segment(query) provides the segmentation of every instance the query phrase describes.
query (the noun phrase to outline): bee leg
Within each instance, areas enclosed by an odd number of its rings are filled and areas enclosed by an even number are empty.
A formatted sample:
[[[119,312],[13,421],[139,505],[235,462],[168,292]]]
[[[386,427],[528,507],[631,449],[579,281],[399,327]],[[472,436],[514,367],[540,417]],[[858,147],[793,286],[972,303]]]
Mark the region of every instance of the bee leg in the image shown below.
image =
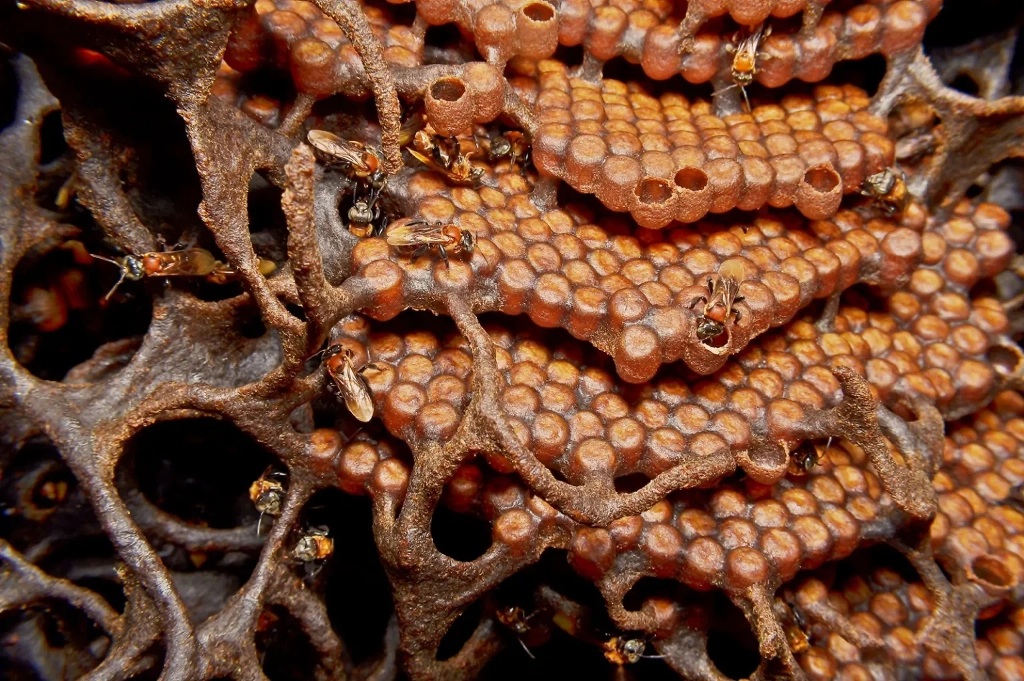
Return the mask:
[[[707,304],[708,300],[705,296],[701,295],[703,296],[699,296],[692,301],[689,307],[690,310],[693,310],[699,302],[704,302],[702,303]]]
[[[516,638],[528,656],[532,659],[536,659],[535,656],[526,645],[521,638]]]
[[[746,110],[749,114],[752,111],[748,95],[744,86],[739,86],[746,106]]]
[[[450,265],[448,256],[444,245],[439,244],[438,247],[440,256],[444,263],[446,268],[450,270]]]
[[[741,312],[737,309],[734,308],[733,311],[735,317],[734,319],[734,323],[739,323],[739,322],[741,318]]]

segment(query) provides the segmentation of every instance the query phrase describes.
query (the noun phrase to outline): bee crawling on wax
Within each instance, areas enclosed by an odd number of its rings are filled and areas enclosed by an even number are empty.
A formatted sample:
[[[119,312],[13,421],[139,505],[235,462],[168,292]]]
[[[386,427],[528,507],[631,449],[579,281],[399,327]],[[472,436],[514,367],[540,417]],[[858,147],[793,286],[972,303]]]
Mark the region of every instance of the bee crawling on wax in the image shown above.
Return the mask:
[[[748,111],[751,110],[749,99],[745,88],[751,84],[757,72],[757,65],[760,43],[771,34],[771,27],[766,27],[762,24],[757,27],[745,38],[739,41],[738,45],[728,45],[726,49],[734,55],[731,68],[731,75],[733,84],[717,91],[712,94],[719,94],[735,87],[739,88],[743,96]]]
[[[261,525],[264,515],[276,517],[281,514],[285,492],[284,482],[288,476],[283,472],[275,470],[269,466],[264,472],[249,488],[249,496],[260,516],[257,527],[257,535],[261,534]]]
[[[324,562],[334,553],[334,540],[328,536],[329,530],[324,526],[315,526],[309,528],[296,544],[291,553],[292,558],[297,562],[305,564],[308,576],[314,576],[322,567]]]
[[[906,186],[903,174],[897,170],[887,168],[879,172],[867,177],[861,186],[860,193],[865,196],[870,197],[883,213],[888,217],[903,213],[909,204],[911,197]]]
[[[333,382],[336,393],[356,419],[362,422],[367,422],[373,417],[374,409],[369,387],[361,374],[370,369],[377,369],[376,365],[371,363],[356,371],[353,365],[353,352],[349,349],[336,344],[327,348],[323,354],[323,362],[329,375]]]
[[[370,188],[371,196],[375,198],[387,183],[387,176],[384,171],[380,152],[373,147],[356,141],[346,140],[332,133],[314,128],[307,133],[307,139],[329,162],[338,164],[351,180],[364,184]]]
[[[727,262],[720,268],[717,276],[708,279],[708,296],[698,296],[691,302],[689,309],[693,310],[699,302],[705,303],[697,324],[696,335],[703,343],[720,336],[725,330],[725,325],[732,314],[739,323],[741,312],[733,306],[738,303],[745,299],[738,295],[740,287],[738,267]]]
[[[473,233],[454,224],[446,224],[439,221],[432,223],[416,218],[402,218],[392,223],[388,224],[384,230],[385,239],[389,245],[399,248],[416,248],[412,257],[417,257],[427,251],[436,248],[445,265],[449,267],[448,255],[462,252],[471,253],[475,246],[475,237]]]

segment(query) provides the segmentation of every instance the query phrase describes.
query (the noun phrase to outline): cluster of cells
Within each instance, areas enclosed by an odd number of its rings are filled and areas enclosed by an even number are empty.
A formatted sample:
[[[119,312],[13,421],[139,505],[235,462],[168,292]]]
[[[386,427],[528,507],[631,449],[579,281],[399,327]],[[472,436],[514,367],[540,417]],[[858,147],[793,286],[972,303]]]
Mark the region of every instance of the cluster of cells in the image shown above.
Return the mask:
[[[580,79],[570,79],[564,64],[546,61],[539,65],[541,88],[537,98],[539,128],[535,140],[535,159],[539,170],[563,179],[579,191],[595,194],[610,210],[628,211],[642,227],[661,228],[673,221],[694,222],[710,211],[718,213],[733,209],[756,210],[763,206],[784,207],[793,205],[808,218],[821,219],[835,214],[844,194],[858,191],[865,178],[891,165],[894,146],[887,136],[885,122],[867,111],[868,97],[856,88],[820,87],[812,97],[786,96],[776,105],[757,106],[749,116],[716,117],[707,101],[691,102],[676,92],[655,99],[638,87],[607,79],[596,85]]]
[[[973,187],[936,197],[935,178],[1021,151],[1002,129],[975,124],[981,107],[995,122],[1005,105],[952,92],[921,51],[926,28],[940,13],[940,0],[388,0],[252,0],[230,7],[160,3],[144,9],[55,0],[23,0],[0,32],[0,104],[0,324],[0,540],[0,657],[42,679],[91,672],[94,678],[241,679],[478,679],[595,668],[617,676],[666,673],[697,681],[842,678],[1015,679],[1024,676],[1024,355],[1019,346],[1024,279],[1013,168],[994,168]],[[889,71],[852,82],[837,63],[882,54]],[[142,126],[91,93],[124,93],[150,116]],[[68,556],[85,542],[105,556],[88,564]]]

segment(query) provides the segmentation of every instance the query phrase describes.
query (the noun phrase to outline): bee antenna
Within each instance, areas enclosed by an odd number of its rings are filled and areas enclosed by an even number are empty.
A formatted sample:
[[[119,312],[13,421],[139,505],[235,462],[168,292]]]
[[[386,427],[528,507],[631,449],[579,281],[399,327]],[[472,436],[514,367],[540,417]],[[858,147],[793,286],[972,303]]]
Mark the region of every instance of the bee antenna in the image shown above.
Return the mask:
[[[114,259],[99,255],[90,253],[89,255],[93,258],[113,264],[121,268],[123,267],[121,263]]]
[[[119,278],[104,297],[104,301],[108,301],[126,278],[128,272],[127,267],[106,258],[100,258],[118,264],[121,269]]]

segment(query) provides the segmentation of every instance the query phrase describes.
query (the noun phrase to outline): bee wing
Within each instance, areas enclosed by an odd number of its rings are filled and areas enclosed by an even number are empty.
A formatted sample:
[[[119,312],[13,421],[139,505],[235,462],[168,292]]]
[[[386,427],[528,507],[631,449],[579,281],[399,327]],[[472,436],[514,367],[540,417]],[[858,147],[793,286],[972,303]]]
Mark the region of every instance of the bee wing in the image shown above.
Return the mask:
[[[437,226],[431,225],[418,220],[414,222],[396,223],[386,230],[386,241],[393,246],[408,246],[425,245],[441,243],[447,243],[448,240]]]
[[[399,146],[407,146],[413,142],[417,131],[421,129],[425,123],[425,119],[422,112],[416,111],[401,125],[399,136]]]
[[[308,131],[307,140],[319,151],[340,161],[352,164],[360,163],[366,148],[361,143],[345,140],[327,131],[315,130]]]
[[[193,248],[191,249],[161,254],[161,266],[157,274],[161,276],[187,276],[206,275],[212,273],[220,264],[209,251],[201,248]]]
[[[374,408],[368,385],[362,377],[354,371],[350,364],[346,364],[338,380],[340,391],[346,406],[352,415],[361,422],[367,422],[371,420],[374,412]]]
[[[412,148],[407,148],[407,151],[416,159],[425,165],[433,169],[437,169],[437,165],[433,159],[427,156]]]
[[[718,274],[720,279],[728,279],[738,286],[738,282],[744,280],[745,270],[741,261],[735,260],[727,260],[719,267]]]

